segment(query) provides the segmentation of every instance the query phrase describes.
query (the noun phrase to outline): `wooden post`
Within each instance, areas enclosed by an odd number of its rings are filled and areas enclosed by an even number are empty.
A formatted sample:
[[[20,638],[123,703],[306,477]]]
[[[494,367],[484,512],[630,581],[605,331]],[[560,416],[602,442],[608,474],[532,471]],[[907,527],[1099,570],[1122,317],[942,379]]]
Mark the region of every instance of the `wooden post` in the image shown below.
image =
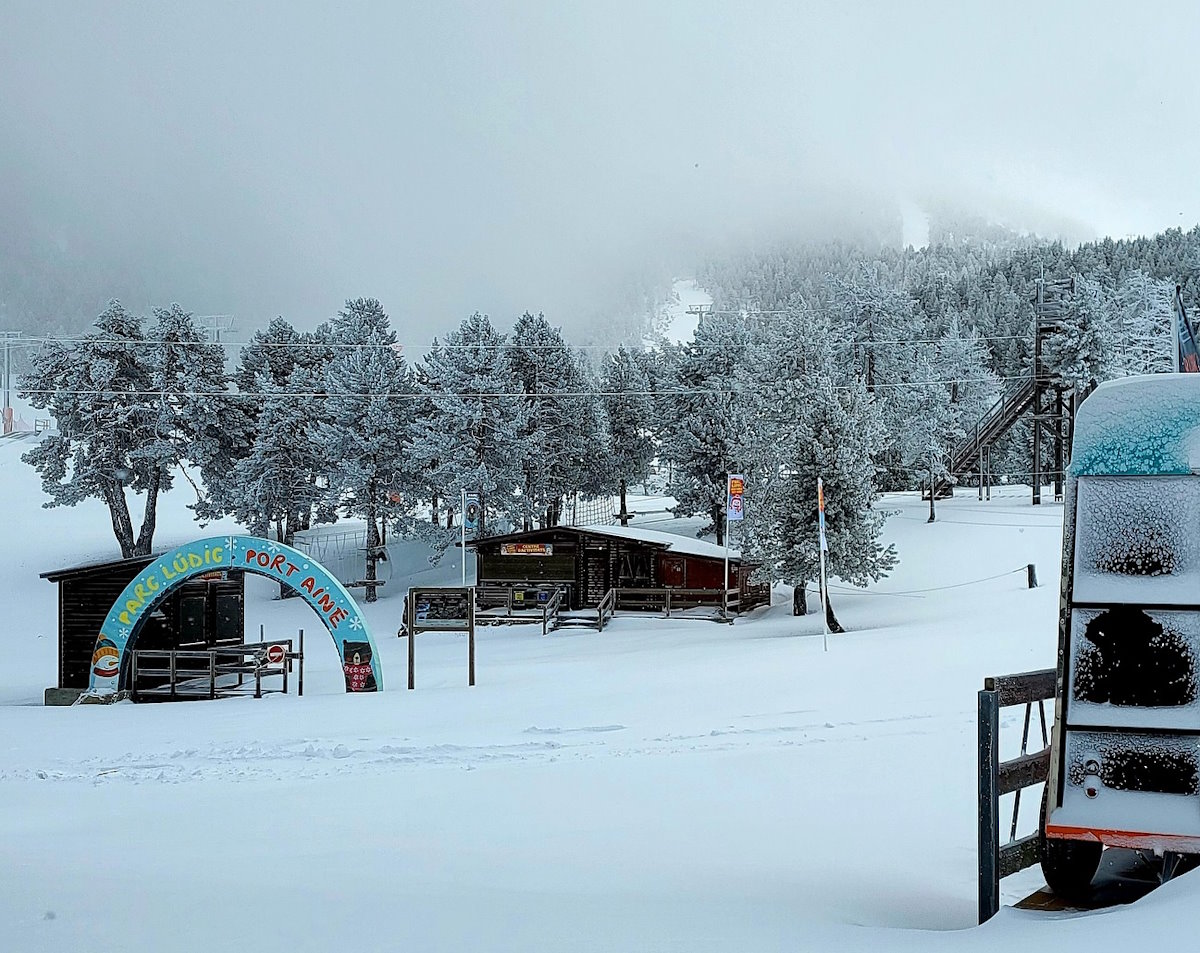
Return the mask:
[[[998,759],[999,699],[997,691],[981,690],[978,695],[978,921],[982,924],[998,912],[1000,907],[999,832]]]
[[[210,700],[215,700],[216,696],[215,690],[216,670],[216,652],[214,651],[209,655],[210,683]]]
[[[287,640],[287,647],[282,665],[282,689],[285,695],[288,691],[288,673],[290,662],[290,657],[293,645],[292,640]]]
[[[670,619],[672,607],[672,597],[671,590],[667,588],[665,598],[665,605],[666,617]]]
[[[415,686],[415,629],[416,625],[415,602],[411,589],[408,595],[409,605],[408,617],[410,622],[408,630],[408,689],[413,690]]]
[[[1030,589],[1038,587],[1038,583],[1035,564],[1031,563],[1026,566],[1027,572],[1027,587]]]
[[[468,591],[468,633],[469,655],[469,686],[475,686],[475,589],[471,587]]]
[[[176,654],[173,649],[169,654],[169,669],[170,691],[170,695],[173,699],[176,695]]]
[[[261,679],[262,665],[256,663],[255,670],[255,699],[261,699],[262,696],[261,691]]]
[[[299,629],[299,660],[298,685],[298,696],[302,697],[303,693],[304,663],[304,629]]]
[[[137,651],[131,653],[130,683],[131,700],[137,702]]]

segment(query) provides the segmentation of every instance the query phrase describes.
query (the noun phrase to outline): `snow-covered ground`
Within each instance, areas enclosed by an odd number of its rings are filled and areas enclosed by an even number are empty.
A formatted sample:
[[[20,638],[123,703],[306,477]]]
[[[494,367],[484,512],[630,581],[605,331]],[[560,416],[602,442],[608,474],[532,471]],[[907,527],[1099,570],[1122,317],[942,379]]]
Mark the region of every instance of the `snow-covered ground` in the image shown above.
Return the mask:
[[[534,626],[484,629],[478,641],[478,686],[467,688],[465,639],[431,632],[417,637],[417,691],[404,691],[405,643],[396,638],[403,573],[378,604],[366,608],[390,679],[388,692],[344,695],[336,651],[303,604],[273,601],[270,583],[249,579],[247,623],[276,635],[307,629],[306,695],[177,705],[44,708],[37,702],[55,673],[55,591],[37,573],[113,554],[106,514],[98,504],[43,512],[35,474],[18,460],[19,446],[0,443],[2,642],[0,683],[0,949],[8,951],[211,950],[678,950],[682,951],[1111,949],[1124,942],[1163,946],[1192,935],[1197,885],[1185,876],[1132,907],[1081,917],[1009,911],[975,929],[975,695],[985,676],[1050,666],[1054,658],[1061,509],[1029,507],[1025,490],[981,504],[968,492],[940,504],[937,524],[912,496],[886,499],[902,561],[894,575],[865,593],[835,592],[840,619],[852,630],[822,651],[820,616],[792,617],[790,591],[735,625],[619,616],[605,632],[567,629],[543,638]],[[188,520],[186,485],[164,499],[161,545],[201,534]],[[1004,882],[1010,903],[1040,883],[1034,870]],[[1043,588],[1026,590],[1021,569],[1035,562]],[[456,578],[453,560],[436,572]]]

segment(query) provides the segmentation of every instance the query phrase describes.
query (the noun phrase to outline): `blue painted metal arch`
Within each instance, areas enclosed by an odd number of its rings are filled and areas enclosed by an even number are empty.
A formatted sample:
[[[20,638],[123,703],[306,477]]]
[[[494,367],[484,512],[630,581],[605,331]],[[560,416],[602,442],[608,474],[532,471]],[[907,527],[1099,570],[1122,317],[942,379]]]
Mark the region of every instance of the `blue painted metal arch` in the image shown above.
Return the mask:
[[[195,576],[216,571],[240,570],[282,581],[296,590],[320,618],[333,639],[343,662],[347,691],[371,691],[384,689],[381,660],[366,621],[352,595],[325,568],[302,552],[283,544],[252,536],[222,536],[196,540],[165,554],[143,569],[125,588],[105,618],[95,645],[88,692],[99,695],[112,694],[118,690],[130,640],[135,637],[139,625],[168,593]]]

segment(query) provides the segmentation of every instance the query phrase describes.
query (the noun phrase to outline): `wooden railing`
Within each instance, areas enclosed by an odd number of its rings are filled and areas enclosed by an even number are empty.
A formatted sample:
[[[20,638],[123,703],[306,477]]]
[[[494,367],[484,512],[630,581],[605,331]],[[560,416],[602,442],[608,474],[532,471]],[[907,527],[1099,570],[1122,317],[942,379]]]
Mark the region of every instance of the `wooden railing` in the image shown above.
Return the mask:
[[[227,697],[244,693],[243,687],[246,676],[254,677],[254,698],[261,698],[264,692],[262,681],[265,677],[282,676],[282,688],[273,690],[288,693],[289,674],[295,661],[299,663],[298,694],[303,695],[303,634],[301,630],[299,651],[293,651],[293,639],[199,649],[142,649],[132,651],[130,677],[131,699],[136,701],[141,697],[177,699]],[[276,663],[268,662],[268,650],[275,646],[282,650],[282,659]],[[238,675],[237,686],[218,685],[218,678],[227,675]],[[154,679],[157,684],[139,689],[139,680]]]
[[[673,612],[702,607],[716,608],[723,619],[727,617],[730,610],[738,611],[740,591],[735,588],[724,590],[717,588],[644,588],[622,587],[616,590],[617,595],[616,604],[625,609],[661,609],[668,618]]]
[[[599,603],[597,607],[598,615],[597,625],[598,631],[603,631],[606,621],[611,619],[615,613],[618,589],[609,589]]]
[[[558,625],[563,595],[563,590],[556,590],[550,598],[542,607],[543,612],[542,619],[543,636],[547,635],[550,630]]]
[[[1048,669],[1020,674],[985,679],[985,688],[978,693],[978,774],[979,796],[978,831],[979,859],[979,922],[983,923],[998,912],[1000,904],[1000,879],[1040,862],[1040,829],[1018,839],[1017,831],[1022,789],[1046,782],[1049,771],[1051,752],[1044,702],[1056,696],[1056,670]],[[1004,762],[999,761],[999,733],[1001,708],[1025,705],[1023,732],[1019,756]],[[1016,792],[1008,840],[1000,844],[999,800],[1000,796]],[[1039,709],[1042,749],[1032,753],[1027,752],[1034,703]]]

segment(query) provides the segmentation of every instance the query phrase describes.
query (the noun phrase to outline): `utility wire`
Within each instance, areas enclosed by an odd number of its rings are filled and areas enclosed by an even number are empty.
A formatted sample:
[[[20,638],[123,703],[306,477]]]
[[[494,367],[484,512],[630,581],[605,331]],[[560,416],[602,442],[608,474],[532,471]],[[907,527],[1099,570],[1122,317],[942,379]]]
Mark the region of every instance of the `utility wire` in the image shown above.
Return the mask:
[[[695,388],[660,390],[629,390],[609,391],[596,389],[542,393],[508,392],[455,392],[434,390],[419,392],[402,392],[290,391],[278,394],[221,390],[203,391],[176,391],[163,389],[141,390],[121,390],[56,388],[42,389],[20,389],[19,394],[31,396],[152,397],[174,397],[246,398],[261,400],[271,397],[312,399],[335,397],[400,399],[405,400],[435,400],[439,398],[534,398],[551,399],[584,397],[661,396],[739,396],[743,391],[731,388]],[[1017,380],[1027,378],[957,378],[920,381],[876,383],[874,389],[894,389]],[[858,389],[839,384],[831,389],[841,393]]]
[[[231,347],[316,349],[431,350],[593,350],[614,351],[616,346],[605,344],[522,344],[516,341],[499,344],[469,343],[450,344],[445,342],[412,345],[400,342],[392,343],[341,342],[217,341],[186,341],[138,338],[42,336],[20,338],[25,345],[36,344],[89,344],[145,346],[206,347],[210,346]],[[1030,335],[967,336],[959,338],[856,340],[845,339],[835,335],[837,342],[862,347],[941,344],[956,341],[966,343],[991,341],[1030,340]],[[705,343],[685,342],[682,346],[702,350],[713,350],[745,348],[757,342],[723,342]],[[659,345],[648,343],[636,347],[641,350],[655,350]]]

